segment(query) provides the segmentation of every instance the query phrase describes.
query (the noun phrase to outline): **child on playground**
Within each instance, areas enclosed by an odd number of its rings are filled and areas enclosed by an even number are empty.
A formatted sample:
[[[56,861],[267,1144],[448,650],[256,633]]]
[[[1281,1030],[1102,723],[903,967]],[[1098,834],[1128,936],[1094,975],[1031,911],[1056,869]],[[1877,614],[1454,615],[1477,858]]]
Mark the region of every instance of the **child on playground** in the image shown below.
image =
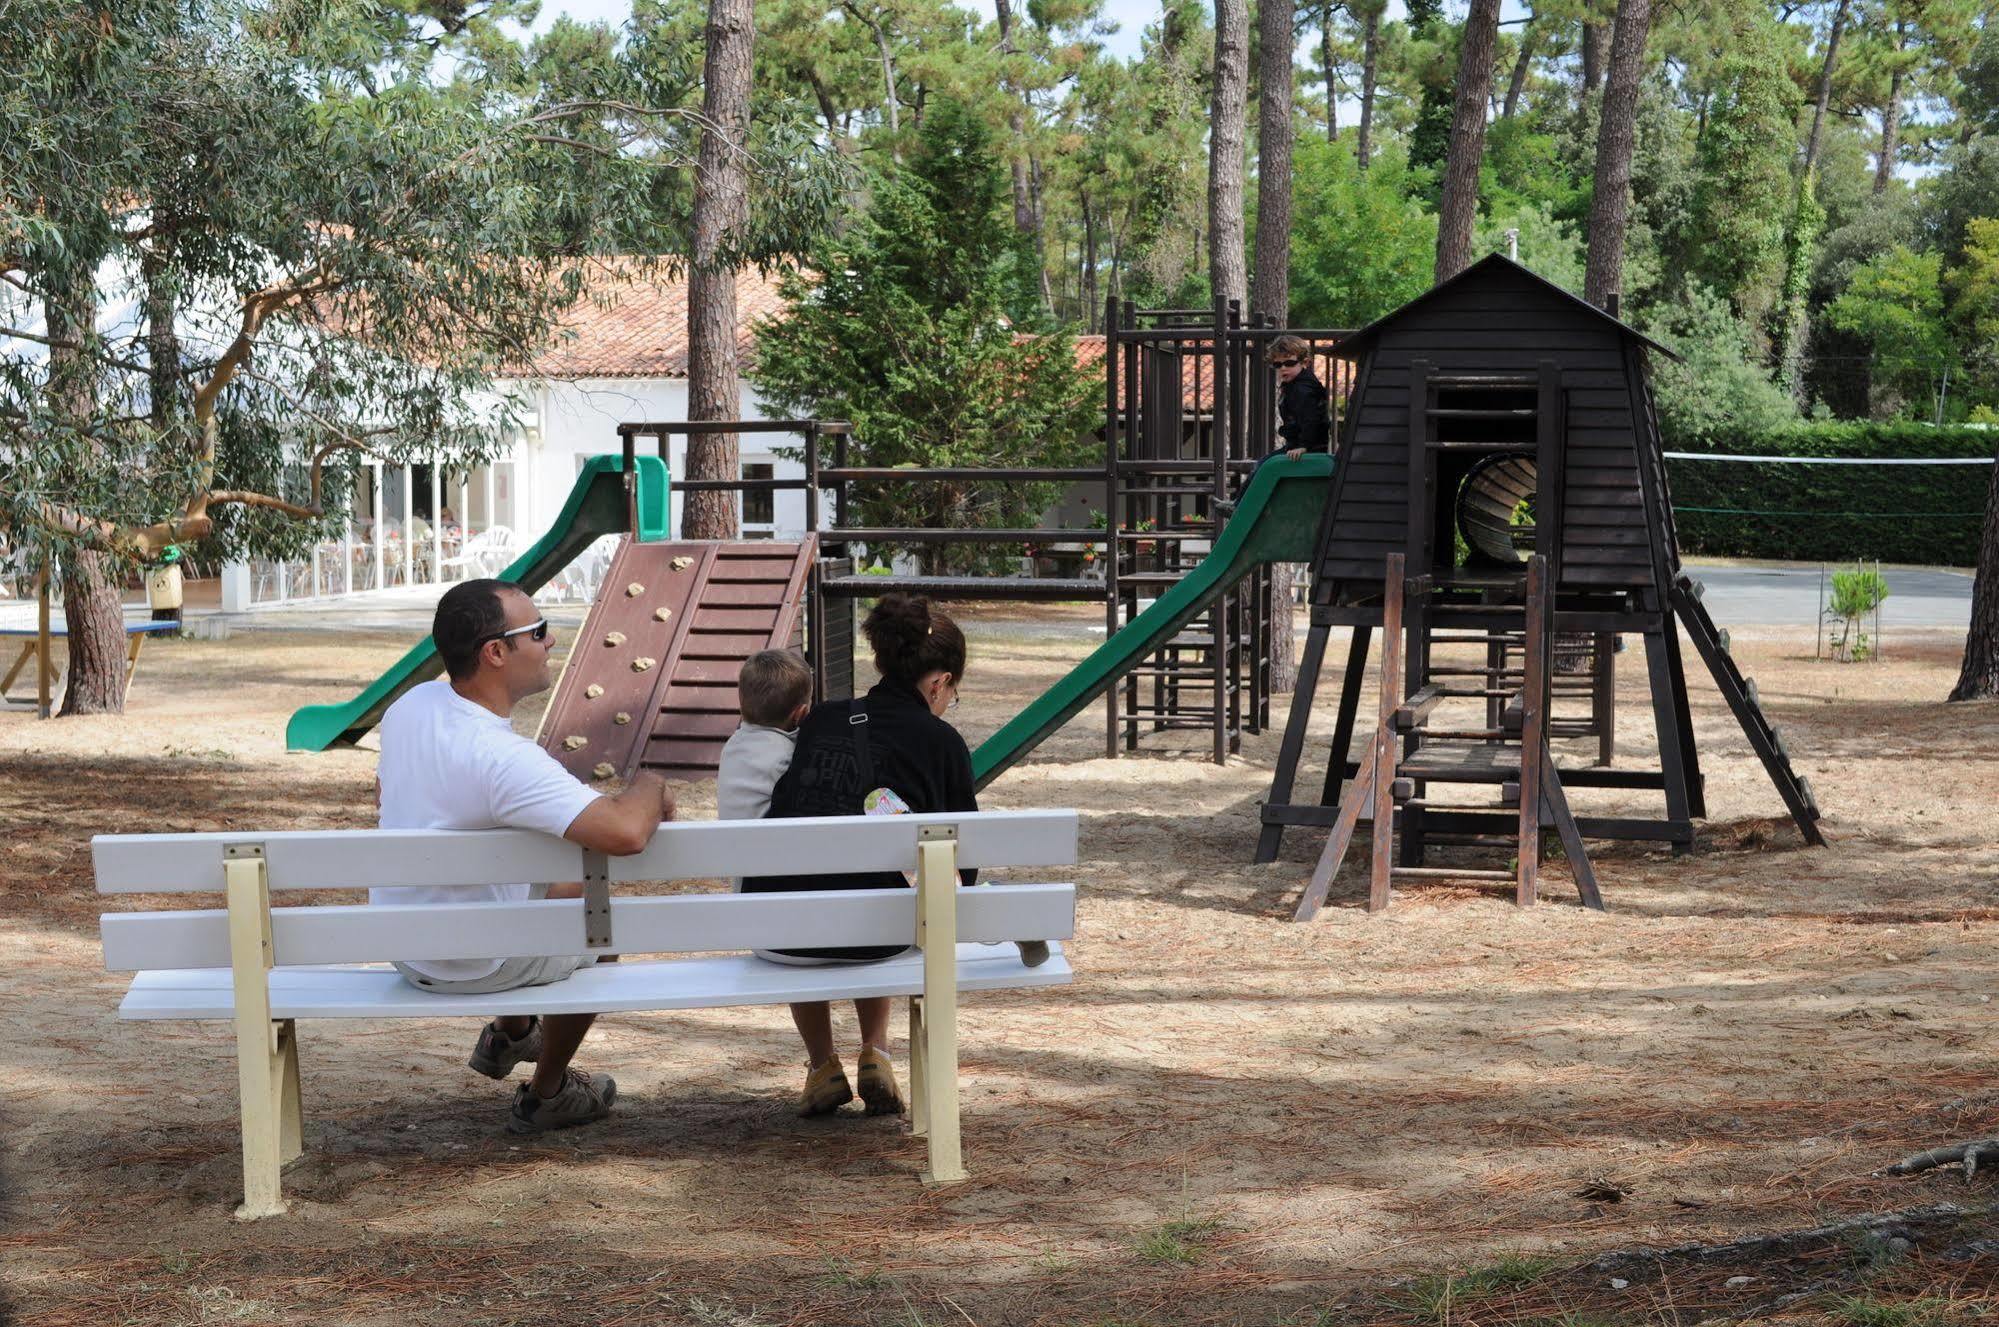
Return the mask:
[[[811,708],[813,678],[805,660],[793,650],[768,649],[749,656],[739,671],[738,687],[741,724],[722,749],[717,779],[717,816],[725,820],[762,819],[770,808],[773,789],[790,765],[794,752],[799,724]]]

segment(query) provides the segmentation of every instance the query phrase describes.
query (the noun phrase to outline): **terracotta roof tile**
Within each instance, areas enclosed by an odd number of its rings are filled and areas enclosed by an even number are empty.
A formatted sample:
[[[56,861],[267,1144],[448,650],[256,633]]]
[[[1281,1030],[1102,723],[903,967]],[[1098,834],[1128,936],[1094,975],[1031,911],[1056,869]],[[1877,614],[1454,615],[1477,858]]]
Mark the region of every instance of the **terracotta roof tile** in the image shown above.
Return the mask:
[[[1204,353],[1184,355],[1181,364],[1182,388],[1182,408],[1204,414],[1210,413],[1213,400],[1213,365],[1211,356]],[[1337,395],[1344,396],[1350,389],[1354,370],[1352,364],[1337,358],[1323,347],[1312,356],[1314,373]],[[1074,337],[1075,356],[1078,366],[1100,372],[1105,356],[1105,337],[1101,334],[1087,334]],[[1119,408],[1123,408],[1124,377],[1121,371],[1117,385]],[[1188,343],[1205,349],[1209,343],[1203,340]]]
[[[686,378],[688,370],[687,277],[641,274],[615,259],[592,262],[584,299],[568,312],[556,346],[538,358],[525,376],[554,380],[597,378]],[[746,367],[753,356],[757,320],[783,312],[785,303],[778,292],[779,277],[750,270],[736,274],[738,342]]]

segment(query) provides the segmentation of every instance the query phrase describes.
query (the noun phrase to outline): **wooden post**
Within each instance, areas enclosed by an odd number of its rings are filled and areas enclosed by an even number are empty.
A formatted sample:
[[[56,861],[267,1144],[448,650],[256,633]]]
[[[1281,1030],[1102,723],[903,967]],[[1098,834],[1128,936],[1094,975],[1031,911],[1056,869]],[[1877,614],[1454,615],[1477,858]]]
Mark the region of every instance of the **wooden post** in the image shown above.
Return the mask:
[[[1548,647],[1552,623],[1548,593],[1546,556],[1537,553],[1528,560],[1524,617],[1522,713],[1516,890],[1516,902],[1523,907],[1533,904],[1537,896],[1543,778],[1541,764],[1546,756],[1545,723],[1548,692]]]
[[[1402,693],[1404,593],[1407,562],[1403,553],[1386,555],[1377,731],[1370,752],[1373,768],[1370,889],[1367,910],[1374,913],[1388,908],[1390,900],[1394,806],[1392,789],[1398,746],[1392,719]]]
[[[235,1210],[238,1219],[251,1220],[285,1213],[280,1174],[289,1146],[295,1147],[298,1139],[296,1060],[289,1024],[272,1023],[268,978],[274,959],[270,924],[268,874],[261,844],[239,844],[224,848],[224,868],[231,950],[243,1158],[244,1202]]]
[[[954,1183],[966,1177],[961,1155],[958,1089],[956,939],[957,845],[955,827],[925,827],[919,831],[917,883],[918,895],[917,939],[923,955],[924,979],[921,1019],[922,1102],[928,1142],[928,1167],[921,1178],[928,1184]]]
[[[50,595],[50,562],[44,560],[37,582],[38,616],[38,631],[36,647],[37,665],[37,714],[40,719],[50,718],[52,706],[51,612]]]

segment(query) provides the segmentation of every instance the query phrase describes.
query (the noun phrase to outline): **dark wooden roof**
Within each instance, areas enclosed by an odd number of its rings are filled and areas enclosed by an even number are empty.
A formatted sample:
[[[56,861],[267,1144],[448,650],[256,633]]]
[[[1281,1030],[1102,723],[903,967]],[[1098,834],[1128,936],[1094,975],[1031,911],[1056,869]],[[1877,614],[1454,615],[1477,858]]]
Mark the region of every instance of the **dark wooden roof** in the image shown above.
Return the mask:
[[[1678,362],[1682,357],[1634,328],[1501,254],[1493,254],[1463,269],[1458,274],[1338,342],[1331,352],[1344,358],[1358,358],[1377,340],[1381,333],[1409,313],[1449,297],[1451,293],[1509,275],[1524,278],[1531,287],[1579,313],[1608,325],[1620,334]]]

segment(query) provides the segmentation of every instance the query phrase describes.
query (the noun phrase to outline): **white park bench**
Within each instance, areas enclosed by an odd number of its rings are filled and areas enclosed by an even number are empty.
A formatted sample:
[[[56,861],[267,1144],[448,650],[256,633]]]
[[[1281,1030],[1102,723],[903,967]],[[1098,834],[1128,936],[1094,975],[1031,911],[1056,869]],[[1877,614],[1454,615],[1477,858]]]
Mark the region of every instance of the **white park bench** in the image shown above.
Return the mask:
[[[91,843],[100,893],[225,893],[226,908],[104,914],[101,929],[107,970],[136,974],[120,1007],[120,1018],[233,1020],[237,1039],[246,1219],[282,1213],[280,1168],[303,1152],[296,1020],[314,1018],[430,1018],[682,1009],[887,996],[910,996],[910,1118],[928,1145],[927,1183],[965,1178],[960,1151],[956,1027],[958,991],[1061,985],[1072,977],[1059,943],[1040,967],[1024,965],[1012,940],[1067,940],[1074,932],[1073,884],[959,885],[956,869],[1043,867],[1075,863],[1078,825],[1074,811],[1004,811],[956,814],[664,824],[642,854],[611,858],[533,831],[291,831],[97,836]],[[581,954],[697,954],[701,957],[594,965],[557,984],[488,995],[440,995],[409,986],[387,961]],[[271,906],[271,892],[519,882],[584,882],[582,899],[413,905]],[[619,883],[881,870],[914,871],[917,889],[614,897]],[[729,951],[915,944],[919,951],[874,964],[790,967]]]

